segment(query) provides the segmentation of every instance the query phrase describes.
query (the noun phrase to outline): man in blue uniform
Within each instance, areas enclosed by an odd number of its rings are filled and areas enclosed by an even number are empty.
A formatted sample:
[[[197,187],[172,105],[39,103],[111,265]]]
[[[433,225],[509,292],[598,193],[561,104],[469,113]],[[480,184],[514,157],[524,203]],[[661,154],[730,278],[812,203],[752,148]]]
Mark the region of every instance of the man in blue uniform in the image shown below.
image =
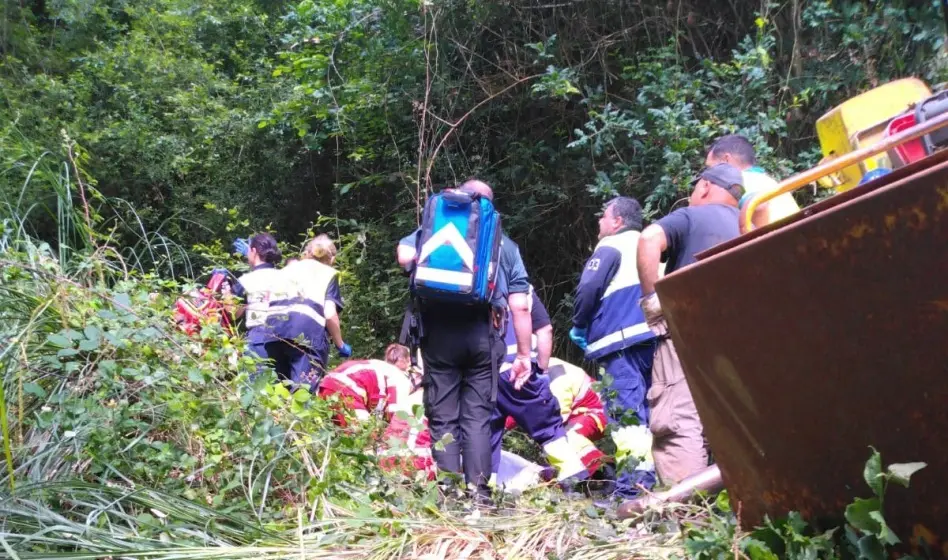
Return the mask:
[[[607,203],[599,223],[599,242],[593,254],[586,264],[575,294],[573,324],[569,337],[584,350],[586,359],[598,361],[612,379],[611,390],[616,392],[615,402],[608,403],[609,408],[633,412],[641,425],[648,424],[648,410],[646,396],[650,380],[656,336],[651,332],[637,303],[642,295],[635,260],[639,237],[642,229],[642,210],[635,198],[617,197]]]
[[[501,247],[493,302],[488,306],[469,306],[440,302],[422,305],[420,311],[422,334],[420,347],[425,367],[424,387],[424,405],[433,442],[439,442],[448,433],[452,439],[440,450],[436,444],[433,454],[440,470],[460,473],[462,453],[465,479],[478,504],[488,504],[490,491],[488,486],[491,469],[490,420],[496,403],[498,369],[505,352],[503,337],[504,324],[509,321],[516,333],[517,352],[509,374],[518,389],[532,374],[530,355],[531,322],[527,296],[529,288],[528,278],[517,246],[504,235]],[[408,270],[414,265],[416,253],[414,234],[400,240],[397,252],[398,263]],[[470,179],[458,188],[493,200],[492,188],[480,181]]]

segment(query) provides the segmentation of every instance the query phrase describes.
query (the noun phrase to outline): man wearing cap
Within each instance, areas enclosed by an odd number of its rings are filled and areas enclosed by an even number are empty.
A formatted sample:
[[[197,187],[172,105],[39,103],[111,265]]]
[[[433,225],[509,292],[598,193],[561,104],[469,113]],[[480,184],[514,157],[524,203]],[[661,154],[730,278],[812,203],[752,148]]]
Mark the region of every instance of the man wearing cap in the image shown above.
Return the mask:
[[[637,253],[637,266],[643,297],[640,304],[648,324],[659,340],[653,364],[652,383],[647,396],[651,413],[649,426],[653,434],[652,453],[657,473],[663,484],[674,484],[706,467],[708,463],[708,454],[703,434],[703,428],[664,317],[655,288],[659,275],[660,262],[666,262],[666,276],[696,262],[696,254],[740,235],[738,203],[743,195],[743,176],[739,168],[726,163],[721,163],[704,169],[694,181],[688,207],[677,210],[644,229],[640,238]]]

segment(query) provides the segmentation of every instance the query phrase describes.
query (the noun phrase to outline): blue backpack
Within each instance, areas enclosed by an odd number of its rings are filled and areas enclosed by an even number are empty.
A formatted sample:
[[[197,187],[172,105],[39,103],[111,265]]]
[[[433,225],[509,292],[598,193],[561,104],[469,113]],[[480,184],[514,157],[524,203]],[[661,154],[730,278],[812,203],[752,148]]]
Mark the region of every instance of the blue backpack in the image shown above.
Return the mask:
[[[492,299],[498,272],[502,235],[500,217],[490,200],[476,194],[447,189],[431,196],[425,205],[421,227],[416,240],[416,262],[411,278],[411,289],[415,296],[426,301],[439,301],[470,304],[489,304]]]

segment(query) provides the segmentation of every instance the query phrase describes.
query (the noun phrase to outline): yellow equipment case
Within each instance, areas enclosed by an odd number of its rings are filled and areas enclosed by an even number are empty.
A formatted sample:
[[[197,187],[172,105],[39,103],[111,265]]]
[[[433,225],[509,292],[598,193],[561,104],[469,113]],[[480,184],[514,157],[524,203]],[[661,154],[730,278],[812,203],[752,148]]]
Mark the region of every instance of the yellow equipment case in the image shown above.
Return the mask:
[[[824,159],[830,159],[877,142],[882,138],[890,121],[923,100],[931,96],[931,90],[924,82],[916,78],[906,78],[890,82],[845,101],[822,116],[815,124]],[[860,164],[848,167],[820,183],[827,187],[833,186],[841,192],[856,186],[864,174],[879,167],[894,168],[886,153],[866,160]]]

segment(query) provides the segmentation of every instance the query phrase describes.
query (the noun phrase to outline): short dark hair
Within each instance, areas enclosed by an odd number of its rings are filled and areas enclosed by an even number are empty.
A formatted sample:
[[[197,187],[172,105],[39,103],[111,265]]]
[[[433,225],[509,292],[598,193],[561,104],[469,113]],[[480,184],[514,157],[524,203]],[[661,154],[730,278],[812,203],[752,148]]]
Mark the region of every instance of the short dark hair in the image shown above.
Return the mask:
[[[622,219],[624,228],[641,232],[643,219],[641,205],[635,198],[620,196],[612,199],[606,204],[605,209],[612,207],[614,215]]]
[[[754,146],[746,137],[736,134],[730,134],[718,138],[712,145],[708,152],[718,157],[727,153],[744,165],[751,166],[756,165],[756,156]]]
[[[262,260],[267,263],[276,265],[282,260],[282,254],[274,237],[268,233],[258,233],[251,237],[249,245],[253,249],[255,249]]]

